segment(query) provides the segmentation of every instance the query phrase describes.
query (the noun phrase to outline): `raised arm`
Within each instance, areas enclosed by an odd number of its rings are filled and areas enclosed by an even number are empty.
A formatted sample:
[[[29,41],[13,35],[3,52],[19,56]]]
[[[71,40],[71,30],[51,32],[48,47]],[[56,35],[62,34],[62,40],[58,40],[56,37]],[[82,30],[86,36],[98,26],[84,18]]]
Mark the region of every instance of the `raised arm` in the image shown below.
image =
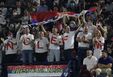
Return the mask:
[[[40,26],[43,32],[46,33],[47,33],[47,32],[44,27],[43,24],[40,24]]]

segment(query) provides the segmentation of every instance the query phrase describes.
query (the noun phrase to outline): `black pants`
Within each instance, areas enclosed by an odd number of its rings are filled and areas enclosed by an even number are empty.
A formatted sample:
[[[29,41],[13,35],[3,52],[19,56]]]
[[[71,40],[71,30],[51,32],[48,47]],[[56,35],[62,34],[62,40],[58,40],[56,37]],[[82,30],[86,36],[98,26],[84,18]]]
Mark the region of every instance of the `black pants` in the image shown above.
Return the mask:
[[[43,52],[45,53],[35,53],[36,62],[38,63],[39,62],[46,62],[47,60],[47,52]]]
[[[13,54],[5,55],[4,53],[2,63],[2,72],[1,76],[4,77],[8,77],[7,74],[7,66],[12,64],[16,64],[18,55],[17,54]]]
[[[4,58],[4,63],[7,64],[14,64],[18,61],[17,60],[18,55],[16,54],[7,54],[9,55],[5,55]]]

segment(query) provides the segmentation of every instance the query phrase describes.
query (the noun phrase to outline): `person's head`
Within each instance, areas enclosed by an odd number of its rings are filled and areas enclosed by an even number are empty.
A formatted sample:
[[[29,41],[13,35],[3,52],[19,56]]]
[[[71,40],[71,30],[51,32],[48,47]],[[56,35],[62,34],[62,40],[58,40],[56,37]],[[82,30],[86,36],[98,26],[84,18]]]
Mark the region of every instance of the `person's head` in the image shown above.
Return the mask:
[[[93,19],[92,16],[89,12],[86,16],[87,21],[91,21],[92,23]]]
[[[41,31],[39,33],[39,38],[40,38],[44,37],[44,33],[45,32]]]
[[[23,31],[26,35],[27,34],[30,32],[29,27],[30,26],[27,25],[23,26]]]
[[[58,29],[54,27],[52,29],[52,33],[56,35],[58,33]]]
[[[69,23],[70,27],[73,27],[73,29],[76,25],[75,21],[70,21],[70,25]]]
[[[102,35],[100,31],[101,30],[96,29],[94,35],[96,37],[101,37]]]
[[[93,53],[92,50],[87,50],[87,57],[90,58],[91,58]]]
[[[108,45],[107,47],[107,51],[110,56],[112,52],[112,51],[111,47],[113,47]]]
[[[13,33],[9,31],[7,35],[8,40],[9,39],[12,39],[13,37]]]
[[[102,52],[102,56],[103,58],[107,58],[108,54],[106,50],[103,50]]]
[[[88,33],[88,27],[85,25],[83,29],[84,33]]]
[[[17,7],[20,7],[21,6],[21,2],[19,1],[17,1],[16,4]]]
[[[53,9],[53,11],[58,12],[59,10],[58,6],[54,6]]]
[[[66,26],[65,31],[65,32],[69,33],[70,31],[70,26]]]

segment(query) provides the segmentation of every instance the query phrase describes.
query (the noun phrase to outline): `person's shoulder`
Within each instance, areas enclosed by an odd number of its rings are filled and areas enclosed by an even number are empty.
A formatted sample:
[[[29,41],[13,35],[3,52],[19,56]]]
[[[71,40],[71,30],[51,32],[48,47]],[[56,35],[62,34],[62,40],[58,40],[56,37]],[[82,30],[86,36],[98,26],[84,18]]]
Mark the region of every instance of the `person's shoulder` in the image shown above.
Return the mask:
[[[113,57],[109,56],[108,55],[108,59],[113,60]]]
[[[97,60],[98,59],[94,56],[92,56],[92,58]]]
[[[29,33],[28,36],[35,36],[33,34]]]
[[[86,57],[82,60],[86,61],[89,60],[88,57]]]
[[[78,35],[84,34],[83,33],[83,32],[79,32]]]
[[[101,57],[97,60],[100,61],[104,59]]]

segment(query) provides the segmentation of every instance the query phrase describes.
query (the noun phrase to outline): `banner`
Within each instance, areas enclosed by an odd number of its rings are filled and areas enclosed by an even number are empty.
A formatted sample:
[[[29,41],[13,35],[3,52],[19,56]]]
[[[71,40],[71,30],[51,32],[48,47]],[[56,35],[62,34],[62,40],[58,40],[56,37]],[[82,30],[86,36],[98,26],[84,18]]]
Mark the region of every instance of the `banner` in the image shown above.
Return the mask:
[[[24,66],[8,66],[8,70],[7,68],[8,73],[8,77],[60,77],[62,74],[65,67],[66,69],[66,65],[24,65],[26,66],[22,65]]]

